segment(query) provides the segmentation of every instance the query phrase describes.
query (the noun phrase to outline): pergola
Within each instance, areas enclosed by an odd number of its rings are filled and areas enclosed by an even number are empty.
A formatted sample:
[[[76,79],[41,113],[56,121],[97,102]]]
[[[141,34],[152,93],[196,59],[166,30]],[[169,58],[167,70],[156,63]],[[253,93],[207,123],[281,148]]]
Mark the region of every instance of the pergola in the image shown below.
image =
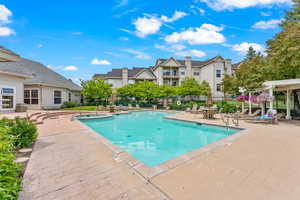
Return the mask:
[[[286,119],[291,119],[291,94],[293,90],[300,89],[300,79],[285,79],[287,80],[282,80],[268,81],[263,83],[264,89],[269,91],[269,95],[272,96],[274,91],[286,91],[286,108],[287,112]],[[273,109],[273,101],[270,101],[270,109]]]

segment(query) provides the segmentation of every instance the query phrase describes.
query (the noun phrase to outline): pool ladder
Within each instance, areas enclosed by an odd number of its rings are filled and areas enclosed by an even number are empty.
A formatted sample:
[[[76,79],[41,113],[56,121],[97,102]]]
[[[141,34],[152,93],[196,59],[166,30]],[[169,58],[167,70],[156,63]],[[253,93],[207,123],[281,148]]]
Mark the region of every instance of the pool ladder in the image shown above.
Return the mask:
[[[239,126],[239,115],[237,114],[229,115],[225,115],[225,117],[222,113],[221,115],[221,118],[224,124],[226,125],[227,129],[229,129],[230,122],[230,118],[232,119],[232,123],[236,126]]]

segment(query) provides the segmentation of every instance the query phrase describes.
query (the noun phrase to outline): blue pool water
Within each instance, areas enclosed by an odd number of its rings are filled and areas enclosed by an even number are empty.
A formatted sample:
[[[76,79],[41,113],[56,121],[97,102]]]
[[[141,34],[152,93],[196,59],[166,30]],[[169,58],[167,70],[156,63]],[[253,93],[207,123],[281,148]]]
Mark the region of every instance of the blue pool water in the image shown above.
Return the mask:
[[[111,118],[90,120],[82,120],[83,123],[115,144],[145,164],[150,167],[154,167],[164,162],[187,153],[211,143],[219,140],[237,132],[235,129],[228,129],[220,127],[207,125],[198,125],[194,123],[182,122],[180,121],[164,119],[165,116],[170,115],[170,113],[160,112],[154,112],[148,111],[146,112],[134,112],[129,114],[115,115]]]

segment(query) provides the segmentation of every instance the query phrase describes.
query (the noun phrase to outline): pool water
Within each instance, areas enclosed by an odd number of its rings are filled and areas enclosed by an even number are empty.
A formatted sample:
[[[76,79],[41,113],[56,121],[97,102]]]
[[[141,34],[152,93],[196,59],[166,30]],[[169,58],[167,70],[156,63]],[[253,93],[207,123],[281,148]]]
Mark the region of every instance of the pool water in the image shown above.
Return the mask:
[[[177,157],[214,142],[222,139],[237,132],[238,130],[208,125],[202,125],[174,120],[164,119],[165,116],[169,115],[171,113],[146,111],[147,112],[133,112],[129,114],[119,115],[115,115],[111,118],[90,120],[83,120],[82,122],[99,134],[100,134],[109,140],[114,144],[126,151],[134,157],[150,167],[154,167],[162,163]]]

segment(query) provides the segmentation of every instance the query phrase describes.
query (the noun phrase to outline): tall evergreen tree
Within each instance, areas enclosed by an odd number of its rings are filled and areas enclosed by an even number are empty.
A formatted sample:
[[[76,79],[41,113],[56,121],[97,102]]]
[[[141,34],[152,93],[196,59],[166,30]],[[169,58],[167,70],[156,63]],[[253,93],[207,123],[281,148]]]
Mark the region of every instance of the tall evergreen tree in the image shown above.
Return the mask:
[[[247,53],[245,57],[245,61],[248,61],[252,59],[257,56],[257,54],[253,47],[251,46],[250,46]]]
[[[274,39],[267,42],[268,60],[272,69],[274,73],[273,79],[289,79],[300,78],[300,17],[300,0],[293,0],[293,7],[290,11],[286,12],[286,15],[281,25],[282,31],[276,35]],[[294,101],[297,109],[300,110],[299,98],[296,91],[294,91]]]

